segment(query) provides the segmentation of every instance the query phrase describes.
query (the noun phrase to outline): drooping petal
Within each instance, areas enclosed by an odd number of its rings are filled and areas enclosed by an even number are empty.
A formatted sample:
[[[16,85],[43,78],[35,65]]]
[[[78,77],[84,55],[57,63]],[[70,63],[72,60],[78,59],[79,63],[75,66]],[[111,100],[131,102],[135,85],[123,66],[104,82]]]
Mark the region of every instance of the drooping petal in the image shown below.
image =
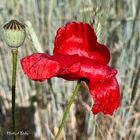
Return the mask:
[[[91,59],[95,62],[102,64],[106,64],[108,63],[110,59],[110,55],[109,51],[105,46],[100,44],[97,42],[97,38],[93,28],[88,24],[86,23],[80,23],[72,22],[65,25],[65,26],[58,29],[57,34],[55,38],[55,43],[54,54],[67,54],[72,55],[77,54],[77,55],[86,57]]]
[[[112,115],[114,111],[115,110],[119,107],[120,103],[120,99],[119,86],[117,81],[116,78],[112,78],[110,79],[109,79],[103,82],[100,82],[92,83],[92,81],[89,82],[88,85],[92,98],[93,96],[94,104],[92,110],[93,113],[96,114],[100,112],[103,112],[104,114],[108,114]]]
[[[46,54],[40,53],[36,53],[38,54],[34,54],[30,56],[24,57],[26,58],[21,59],[21,65],[24,72],[31,80],[35,80],[42,81],[50,78],[57,75],[58,72],[60,68],[60,64],[56,61],[52,60],[52,56],[50,56]]]

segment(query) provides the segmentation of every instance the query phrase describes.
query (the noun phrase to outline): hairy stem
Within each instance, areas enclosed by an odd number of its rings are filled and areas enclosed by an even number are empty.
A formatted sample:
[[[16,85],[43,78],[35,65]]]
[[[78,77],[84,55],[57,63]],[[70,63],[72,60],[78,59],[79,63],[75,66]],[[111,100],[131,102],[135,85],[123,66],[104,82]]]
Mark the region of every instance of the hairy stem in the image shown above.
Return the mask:
[[[62,119],[61,124],[60,123],[59,129],[55,137],[55,140],[59,140],[59,137],[60,135],[65,122],[68,114],[71,106],[74,101],[75,98],[77,94],[80,87],[80,85],[81,81],[79,79],[76,86],[76,87],[70,100],[67,107],[66,108]]]

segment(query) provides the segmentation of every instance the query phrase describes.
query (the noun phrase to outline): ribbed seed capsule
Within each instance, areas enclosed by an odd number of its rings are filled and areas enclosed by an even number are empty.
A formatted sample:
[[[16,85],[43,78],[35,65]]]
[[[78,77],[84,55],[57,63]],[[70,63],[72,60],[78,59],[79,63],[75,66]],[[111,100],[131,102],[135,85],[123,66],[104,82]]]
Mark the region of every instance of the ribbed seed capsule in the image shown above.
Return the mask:
[[[3,32],[4,38],[6,42],[8,45],[9,46],[13,48],[16,48],[22,45],[25,39],[26,34],[25,31],[25,26],[16,20],[11,20],[11,21],[7,23],[3,26],[4,30]]]

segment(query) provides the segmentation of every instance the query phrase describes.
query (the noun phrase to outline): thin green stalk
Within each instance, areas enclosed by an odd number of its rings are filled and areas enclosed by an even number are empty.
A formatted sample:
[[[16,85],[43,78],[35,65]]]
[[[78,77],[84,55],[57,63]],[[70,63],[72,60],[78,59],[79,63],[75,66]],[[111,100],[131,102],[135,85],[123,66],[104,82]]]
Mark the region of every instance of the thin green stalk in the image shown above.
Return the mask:
[[[60,123],[59,129],[55,137],[55,140],[59,140],[59,137],[60,135],[65,122],[68,114],[71,106],[74,101],[75,98],[77,94],[80,87],[80,85],[81,81],[79,79],[76,86],[76,87],[70,100],[67,107],[66,108],[62,119],[61,124]]]
[[[12,49],[12,62],[13,66],[12,71],[12,120],[13,128],[13,132],[15,132],[15,97],[16,91],[15,93],[16,87],[16,76],[17,62],[17,56],[18,50],[16,49]],[[17,139],[16,138],[14,134],[13,136],[13,140]]]

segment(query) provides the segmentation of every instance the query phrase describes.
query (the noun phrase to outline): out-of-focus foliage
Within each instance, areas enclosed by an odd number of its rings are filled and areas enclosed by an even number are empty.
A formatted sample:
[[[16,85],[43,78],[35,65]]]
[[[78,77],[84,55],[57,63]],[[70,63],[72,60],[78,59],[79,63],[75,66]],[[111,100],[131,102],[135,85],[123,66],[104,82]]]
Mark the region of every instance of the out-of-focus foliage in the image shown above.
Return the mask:
[[[103,114],[93,115],[90,110],[90,106],[93,104],[88,93],[88,89],[84,83],[82,83],[81,89],[71,109],[64,129],[62,133],[62,139],[67,140],[140,140],[140,83],[139,79],[140,75],[140,6],[140,0],[110,0],[106,1],[102,0],[55,0],[1,0],[0,5],[0,23],[1,27],[6,22],[12,19],[17,19],[24,23],[26,27],[27,37],[23,46],[19,50],[19,59],[27,55],[37,52],[46,52],[52,54],[54,37],[59,26],[63,25],[67,22],[74,21],[82,21],[90,23],[96,30],[99,41],[107,45],[111,52],[111,56],[112,58],[110,64],[118,70],[117,78],[120,84],[121,96],[121,103],[120,107],[113,116],[104,116]],[[19,140],[26,140],[27,138],[31,140],[52,140],[58,129],[58,127],[62,118],[64,110],[72,94],[72,92],[75,86],[75,82],[71,81],[67,81],[56,78],[42,83],[31,81],[25,76],[21,70],[20,64],[18,60],[17,84],[16,103],[16,131],[25,131],[29,133],[29,135],[17,136]],[[11,130],[11,67],[12,69],[11,60],[11,55],[9,47],[7,47],[1,36],[0,41],[0,140],[10,140],[11,136],[6,133]]]

